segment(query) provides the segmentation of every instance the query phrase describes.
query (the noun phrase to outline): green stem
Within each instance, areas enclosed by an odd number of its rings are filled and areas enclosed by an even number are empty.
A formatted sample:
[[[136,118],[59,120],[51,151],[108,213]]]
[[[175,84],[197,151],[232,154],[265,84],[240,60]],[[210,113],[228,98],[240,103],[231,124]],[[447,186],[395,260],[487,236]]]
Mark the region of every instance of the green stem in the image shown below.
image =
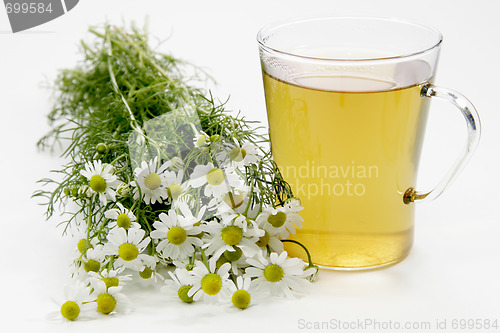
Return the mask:
[[[110,164],[112,165],[113,164],[117,161],[124,157],[126,157],[129,155],[127,154],[123,154],[119,156],[109,163]]]
[[[210,269],[208,263],[207,256],[206,258],[205,252],[203,248],[200,248],[200,250],[203,262],[205,265],[208,271],[210,271]]]
[[[281,240],[281,242],[288,242],[296,244],[302,247],[306,253],[308,258],[308,262],[309,264],[308,268],[313,267],[317,267],[312,262],[310,253],[309,252],[305,246],[301,243],[297,241],[288,239],[284,240]]]
[[[87,241],[91,242],[90,241],[90,232],[92,220],[92,206],[93,198],[94,196],[92,195],[89,199],[88,209],[88,213],[87,230]]]

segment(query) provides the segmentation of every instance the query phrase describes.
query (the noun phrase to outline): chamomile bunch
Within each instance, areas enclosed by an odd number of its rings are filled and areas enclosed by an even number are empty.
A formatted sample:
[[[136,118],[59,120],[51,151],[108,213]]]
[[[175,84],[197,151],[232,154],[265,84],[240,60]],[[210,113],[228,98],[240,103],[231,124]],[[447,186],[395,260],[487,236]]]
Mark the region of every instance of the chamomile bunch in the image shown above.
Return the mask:
[[[299,259],[287,257],[283,242],[299,243],[289,238],[302,224],[300,200],[294,198],[291,189],[272,160],[270,152],[262,149],[261,144],[268,145],[268,138],[258,134],[253,122],[227,112],[225,104],[219,102],[206,92],[191,85],[204,73],[169,55],[160,54],[148,46],[147,34],[134,27],[130,30],[104,24],[103,30],[91,29],[98,42],[91,44],[83,43],[84,60],[77,68],[62,71],[56,83],[57,99],[49,118],[53,129],[38,142],[41,148],[50,147],[52,142],[68,140],[68,147],[62,156],[71,161],[58,170],[57,180],[46,178],[39,182],[54,188],[35,192],[34,197],[47,199],[47,217],[52,216],[59,206],[68,217],[63,223],[65,233],[74,227],[81,231],[75,256],[73,276],[78,283],[58,315],[69,320],[79,319],[88,309],[101,314],[127,313],[133,308],[123,289],[131,279],[146,279],[148,284],[165,281],[163,289],[172,291],[182,302],[228,302],[240,310],[257,303],[257,295],[295,295],[303,292],[316,271]]]

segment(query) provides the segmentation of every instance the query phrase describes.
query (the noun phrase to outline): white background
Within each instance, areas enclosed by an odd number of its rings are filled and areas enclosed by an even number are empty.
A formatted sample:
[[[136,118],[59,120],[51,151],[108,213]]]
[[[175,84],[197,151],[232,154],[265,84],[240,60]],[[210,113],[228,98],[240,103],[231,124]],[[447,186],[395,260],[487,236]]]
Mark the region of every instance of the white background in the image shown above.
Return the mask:
[[[445,0],[395,1],[303,1],[170,1],[82,0],[72,11],[56,20],[22,33],[12,34],[4,8],[0,8],[0,262],[0,328],[3,332],[42,331],[89,332],[93,330],[112,332],[143,332],[155,329],[167,332],[207,332],[224,330],[236,332],[306,331],[299,323],[336,320],[344,321],[372,319],[381,322],[432,322],[432,332],[436,331],[436,320],[447,320],[447,331],[451,331],[452,319],[497,319],[500,326],[500,231],[498,210],[500,117],[498,111],[498,99],[500,71],[499,61],[500,1],[489,0],[459,1]],[[418,206],[415,245],[409,257],[398,265],[382,270],[358,273],[321,272],[320,280],[311,287],[309,295],[297,300],[277,300],[239,311],[200,304],[188,306],[157,292],[159,288],[142,281],[127,285],[125,290],[136,305],[136,311],[126,316],[112,316],[84,322],[51,322],[46,320],[46,314],[59,308],[51,299],[60,299],[74,252],[75,239],[61,236],[62,228],[56,228],[57,220],[44,222],[44,209],[29,197],[38,188],[34,181],[49,175],[48,170],[60,168],[62,161],[55,155],[36,151],[35,142],[48,130],[46,115],[50,108],[50,91],[41,88],[41,82],[54,80],[58,68],[73,67],[79,58],[78,41],[87,37],[86,27],[106,21],[119,24],[136,20],[140,25],[148,15],[151,33],[160,38],[170,37],[161,50],[190,61],[209,70],[219,83],[215,93],[222,101],[231,94],[229,107],[266,124],[265,108],[255,36],[260,27],[275,20],[309,15],[368,16],[398,17],[434,26],[444,34],[444,40],[436,83],[460,91],[472,100],[480,113],[484,131],[480,145],[474,157],[449,190],[436,201]],[[423,186],[435,183],[451,164],[465,141],[465,125],[458,112],[443,102],[433,102],[427,133],[420,177]],[[351,332],[357,330],[329,330]]]

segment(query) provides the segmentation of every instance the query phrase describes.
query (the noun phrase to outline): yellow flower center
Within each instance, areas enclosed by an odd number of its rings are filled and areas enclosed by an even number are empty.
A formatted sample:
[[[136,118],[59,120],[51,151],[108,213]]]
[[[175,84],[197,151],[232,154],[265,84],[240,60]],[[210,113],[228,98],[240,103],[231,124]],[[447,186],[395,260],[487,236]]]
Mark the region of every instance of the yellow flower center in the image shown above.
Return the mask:
[[[233,305],[237,308],[242,309],[243,309],[247,308],[250,303],[251,299],[251,297],[247,290],[238,290],[237,291],[233,293],[232,300]]]
[[[130,217],[126,214],[119,214],[117,217],[117,226],[125,229],[129,229],[131,225],[131,221]]]
[[[203,147],[207,145],[209,140],[209,138],[208,137],[204,135],[199,135],[201,136],[197,139],[196,146],[199,147]]]
[[[104,314],[108,314],[112,312],[116,307],[116,299],[111,295],[107,293],[103,293],[98,296],[96,301],[97,303],[97,311],[98,311]]]
[[[208,172],[206,176],[208,184],[216,186],[222,184],[225,178],[224,172],[220,169],[219,168],[215,168]]]
[[[247,154],[245,149],[241,148],[233,148],[229,153],[230,158],[236,162],[240,162],[241,161],[245,158]]]
[[[87,261],[84,266],[84,269],[87,273],[91,271],[96,272],[98,272],[100,268],[100,262],[97,261],[93,259],[91,259]]]
[[[170,243],[174,245],[179,245],[183,244],[187,237],[186,231],[182,228],[177,226],[169,229],[167,233],[167,238]]]
[[[133,244],[127,243],[123,243],[123,244],[119,246],[119,250],[118,251],[119,257],[126,261],[131,261],[137,258],[137,257],[139,253],[138,248]]]
[[[96,147],[96,151],[100,154],[104,154],[106,153],[108,148],[106,144],[102,143],[98,143]]]
[[[211,136],[210,139],[211,142],[220,142],[222,141],[222,137],[220,135],[216,134],[215,134]]]
[[[147,175],[146,175],[144,179],[144,183],[145,187],[151,190],[155,190],[159,188],[161,185],[161,179],[159,175],[155,173],[151,173]]]
[[[283,226],[286,221],[286,214],[280,211],[277,212],[277,213],[273,215],[269,215],[268,219],[267,220],[273,227],[278,228],[282,226]]]
[[[85,254],[89,248],[92,248],[92,246],[90,242],[86,239],[82,239],[77,243],[78,250],[80,253]]]
[[[105,180],[102,176],[98,175],[93,175],[90,180],[89,184],[92,190],[96,192],[101,193],[105,191],[107,185]]]
[[[239,260],[241,257],[243,253],[241,249],[238,247],[234,247],[235,249],[235,251],[230,251],[226,250],[223,255],[229,262],[233,262]]]
[[[144,279],[148,279],[151,278],[153,272],[149,267],[145,266],[143,270],[140,272],[139,273],[140,277]]]
[[[284,276],[284,273],[283,268],[276,264],[269,264],[264,270],[264,276],[267,281],[272,282],[277,282],[281,281]]]
[[[221,255],[217,261],[216,262],[216,268],[218,269],[225,263],[229,262],[224,255]]]
[[[170,185],[167,189],[167,193],[168,197],[174,200],[178,200],[176,199],[182,194],[182,190],[181,186],[177,184],[172,184],[174,185]]]
[[[226,244],[231,246],[236,245],[241,241],[243,232],[242,229],[236,226],[226,226],[226,227],[222,229],[221,234],[222,239]]]
[[[67,301],[61,306],[61,310],[60,311],[62,316],[67,319],[72,321],[78,318],[79,314],[80,314],[80,310],[79,305],[72,301]]]
[[[201,283],[201,287],[204,292],[208,295],[212,295],[211,296],[215,295],[219,293],[222,287],[222,280],[219,275],[213,273],[209,273],[202,278]]]
[[[270,236],[268,232],[266,230],[264,236],[260,237],[258,241],[256,243],[259,247],[263,247],[268,245],[270,240]]]
[[[243,202],[243,195],[241,194],[235,194],[231,192],[227,192],[223,197],[223,200],[227,205],[233,209],[235,209],[241,206]]]
[[[119,284],[119,279],[115,277],[105,277],[107,278],[102,278],[102,280],[106,285],[106,287],[107,289],[111,287],[117,287]]]
[[[178,296],[183,302],[188,303],[192,303],[193,301],[193,297],[191,296],[190,298],[188,295],[189,290],[193,287],[189,285],[184,285],[180,287],[178,291]]]

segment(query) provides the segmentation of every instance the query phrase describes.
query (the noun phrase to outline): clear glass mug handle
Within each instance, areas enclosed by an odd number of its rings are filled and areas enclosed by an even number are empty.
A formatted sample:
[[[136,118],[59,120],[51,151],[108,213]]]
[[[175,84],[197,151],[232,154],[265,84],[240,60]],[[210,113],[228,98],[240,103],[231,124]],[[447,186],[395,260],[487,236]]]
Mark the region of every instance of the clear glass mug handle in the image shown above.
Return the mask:
[[[468,140],[464,150],[449,171],[437,186],[429,192],[423,193],[417,191],[412,187],[407,189],[403,196],[403,203],[410,204],[416,201],[420,201],[424,199],[431,200],[437,198],[450,185],[466,164],[475,150],[479,142],[481,129],[480,120],[477,111],[471,102],[464,95],[448,89],[435,86],[431,84],[427,84],[422,87],[421,94],[422,98],[436,98],[446,100],[450,102],[460,110],[466,121],[468,133]]]

